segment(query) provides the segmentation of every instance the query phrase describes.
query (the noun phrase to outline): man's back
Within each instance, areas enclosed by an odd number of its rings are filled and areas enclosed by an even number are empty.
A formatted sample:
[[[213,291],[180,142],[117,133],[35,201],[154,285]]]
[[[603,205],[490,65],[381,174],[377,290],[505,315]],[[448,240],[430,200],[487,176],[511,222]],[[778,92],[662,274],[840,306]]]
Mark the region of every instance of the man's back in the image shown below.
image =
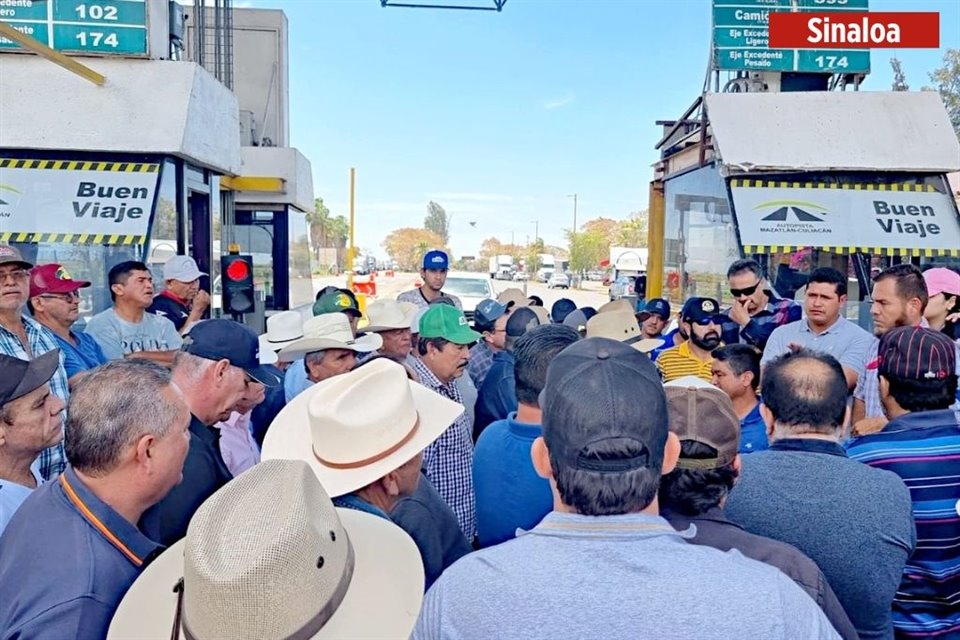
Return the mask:
[[[838,444],[826,440],[777,440],[768,451],[761,451],[744,457],[739,481],[730,495],[724,509],[727,516],[753,533],[792,544],[813,560],[821,569],[862,638],[891,638],[892,630],[890,609],[907,558],[916,544],[909,492],[901,480],[892,473],[871,468],[849,459]]]
[[[723,638],[806,639],[838,637],[814,602],[782,572],[739,555],[687,543],[664,519],[640,514],[600,517],[551,512],[536,528],[512,541],[466,556],[447,570],[426,596],[413,638],[637,638]]]

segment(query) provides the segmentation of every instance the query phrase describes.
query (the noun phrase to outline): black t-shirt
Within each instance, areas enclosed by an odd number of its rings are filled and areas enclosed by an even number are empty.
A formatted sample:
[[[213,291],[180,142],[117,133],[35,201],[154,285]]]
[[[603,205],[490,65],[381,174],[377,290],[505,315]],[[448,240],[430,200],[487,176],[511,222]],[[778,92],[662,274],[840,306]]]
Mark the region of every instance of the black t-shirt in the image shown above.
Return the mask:
[[[182,329],[190,313],[190,308],[184,304],[162,293],[155,296],[151,305],[146,311],[166,318],[172,321],[179,332]]]

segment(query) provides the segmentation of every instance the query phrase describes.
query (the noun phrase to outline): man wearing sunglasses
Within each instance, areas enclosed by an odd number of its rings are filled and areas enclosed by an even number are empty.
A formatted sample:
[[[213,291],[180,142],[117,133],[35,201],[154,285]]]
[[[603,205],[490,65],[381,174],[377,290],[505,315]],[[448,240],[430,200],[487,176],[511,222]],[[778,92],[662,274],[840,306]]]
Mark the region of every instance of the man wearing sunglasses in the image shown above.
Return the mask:
[[[656,361],[665,382],[686,376],[697,376],[708,382],[712,382],[712,367],[713,359],[711,352],[721,344],[721,327],[724,317],[719,314],[719,303],[711,298],[695,297],[687,300],[682,309],[679,320],[680,326],[689,338],[685,341],[660,353]]]
[[[69,383],[73,385],[76,375],[105,363],[108,361],[99,344],[90,336],[83,332],[70,330],[79,315],[80,289],[90,287],[91,282],[72,279],[66,269],[59,264],[51,263],[34,267],[30,274],[30,289],[28,306],[35,320],[49,330],[57,340],[64,357],[64,366]]]
[[[727,272],[728,282],[734,302],[723,325],[722,337],[725,344],[746,343],[763,350],[771,334],[777,327],[800,320],[802,315],[802,307],[793,300],[777,297],[770,287],[759,264],[753,259],[744,259],[733,262]]]

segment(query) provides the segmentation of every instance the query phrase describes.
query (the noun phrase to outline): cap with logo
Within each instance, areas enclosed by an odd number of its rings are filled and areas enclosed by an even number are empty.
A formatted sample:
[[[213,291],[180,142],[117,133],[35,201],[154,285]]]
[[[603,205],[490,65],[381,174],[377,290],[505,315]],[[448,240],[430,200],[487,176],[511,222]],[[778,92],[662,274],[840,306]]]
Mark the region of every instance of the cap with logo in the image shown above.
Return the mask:
[[[688,458],[681,455],[676,467],[684,469],[714,469],[730,465],[738,453],[740,424],[730,399],[724,392],[695,376],[684,376],[664,384],[668,408],[670,430],[677,435],[680,441],[694,441],[710,447],[716,451],[716,455],[709,457]]]
[[[919,327],[897,327],[884,334],[880,339],[877,358],[867,365],[867,369],[876,369],[879,375],[905,380],[928,381],[943,380],[956,372],[956,344],[947,336],[941,332]]]
[[[225,359],[232,365],[244,370],[253,379],[269,387],[279,386],[279,381],[275,375],[261,365],[259,352],[260,348],[259,336],[246,326],[230,319],[210,319],[195,324],[184,338],[181,350],[201,358],[218,361]]]
[[[482,335],[470,329],[467,320],[461,311],[455,307],[442,304],[429,307],[427,311],[421,316],[419,323],[419,335],[420,339],[442,338],[455,344],[462,345],[471,344],[479,340]]]
[[[91,287],[91,283],[87,281],[73,280],[67,270],[59,264],[51,263],[37,266],[31,270],[30,279],[30,297],[53,293],[71,293],[81,288]]]
[[[653,315],[657,315],[664,320],[669,320],[670,314],[670,305],[665,299],[659,298],[654,298],[647,301],[646,303],[638,312],[639,319],[643,321]]]
[[[929,296],[933,296],[942,293],[955,296],[960,296],[960,274],[948,268],[942,267],[937,267],[926,270],[922,273],[926,284]]]
[[[448,270],[448,255],[443,251],[437,250],[433,250],[426,253],[423,258],[422,268],[426,270]]]
[[[343,292],[339,291],[335,293],[329,293],[319,298],[314,304],[312,310],[315,317],[323,314],[341,312],[347,313],[359,318],[362,314],[355,299]]]
[[[522,307],[515,310],[507,321],[506,328],[506,336],[516,338],[522,336],[528,331],[542,324],[543,323],[534,310],[528,307]]]
[[[545,387],[541,394],[543,436],[551,455],[565,466],[593,472],[614,474],[644,468],[660,470],[668,429],[666,398],[657,368],[648,357],[624,343],[604,338],[587,338],[571,345],[559,353],[549,365]],[[608,454],[601,457],[594,453],[598,445],[606,445],[607,451],[623,450],[623,455]]]
[[[562,323],[569,314],[576,310],[576,303],[568,298],[561,298],[552,305],[550,313],[551,322],[558,324]]]
[[[684,321],[691,321],[695,322],[712,319],[719,324],[720,320],[718,317],[720,313],[719,303],[714,299],[705,297],[692,297],[685,302],[681,311],[680,319]]]
[[[0,406],[17,399],[32,392],[50,380],[60,365],[60,349],[53,349],[31,360],[24,360],[6,355],[0,354]]]
[[[174,280],[187,283],[192,282],[203,276],[208,275],[200,270],[196,262],[192,257],[183,255],[174,255],[165,262],[163,269],[163,280]]]
[[[23,258],[19,250],[14,247],[7,245],[0,245],[0,265],[5,264],[17,264],[27,270],[32,269],[34,265]]]
[[[474,316],[475,324],[476,325],[485,327],[491,325],[508,311],[508,306],[491,299],[484,299],[476,305]]]

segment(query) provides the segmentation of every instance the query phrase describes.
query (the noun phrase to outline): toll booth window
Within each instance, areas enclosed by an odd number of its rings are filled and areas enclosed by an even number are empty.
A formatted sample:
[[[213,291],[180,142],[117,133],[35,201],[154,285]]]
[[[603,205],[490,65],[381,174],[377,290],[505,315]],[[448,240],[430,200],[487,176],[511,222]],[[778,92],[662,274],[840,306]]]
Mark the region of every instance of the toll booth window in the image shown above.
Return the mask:
[[[726,271],[729,264],[740,257],[740,253],[724,181],[715,167],[709,165],[672,178],[665,183],[665,196],[664,293],[672,303],[681,304],[689,296],[707,296],[731,302],[726,280]]]
[[[157,198],[157,203],[150,232],[146,262],[154,275],[155,285],[159,289],[162,285],[162,267],[166,260],[177,254],[177,195],[175,166],[172,161],[166,160],[162,166]]]
[[[288,208],[289,274],[289,289],[290,297],[289,308],[293,308],[312,303],[314,297],[312,279],[313,263],[310,242],[310,229],[305,214],[288,206]]]

